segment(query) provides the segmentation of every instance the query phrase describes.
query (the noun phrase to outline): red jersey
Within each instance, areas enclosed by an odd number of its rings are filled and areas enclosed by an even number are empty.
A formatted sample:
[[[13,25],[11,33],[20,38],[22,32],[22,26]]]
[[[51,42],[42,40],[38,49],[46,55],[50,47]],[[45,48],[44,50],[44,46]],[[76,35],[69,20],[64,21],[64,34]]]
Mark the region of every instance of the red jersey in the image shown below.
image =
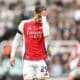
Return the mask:
[[[78,45],[75,49],[72,55],[72,59],[70,64],[71,68],[75,69],[76,67],[80,67],[80,46]]]
[[[23,38],[25,49],[24,55],[24,59],[29,60],[40,60],[48,58],[47,57],[47,53],[46,52],[44,40],[43,31],[42,24],[40,23],[38,23],[32,20],[27,20],[29,21],[24,21],[19,25],[19,29],[23,34]]]

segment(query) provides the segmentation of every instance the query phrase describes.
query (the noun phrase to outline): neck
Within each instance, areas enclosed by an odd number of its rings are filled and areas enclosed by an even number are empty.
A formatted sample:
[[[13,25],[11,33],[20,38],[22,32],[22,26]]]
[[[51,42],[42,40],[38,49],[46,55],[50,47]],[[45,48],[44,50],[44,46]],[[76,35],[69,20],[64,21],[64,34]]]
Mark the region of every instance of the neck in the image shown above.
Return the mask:
[[[41,18],[34,17],[33,20],[38,23],[41,23]]]

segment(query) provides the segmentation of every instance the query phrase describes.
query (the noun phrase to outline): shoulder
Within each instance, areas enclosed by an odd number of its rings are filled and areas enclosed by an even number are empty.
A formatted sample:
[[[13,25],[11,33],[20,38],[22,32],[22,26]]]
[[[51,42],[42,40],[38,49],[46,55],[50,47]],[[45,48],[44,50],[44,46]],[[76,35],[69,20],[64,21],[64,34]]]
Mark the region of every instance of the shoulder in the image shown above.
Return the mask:
[[[25,24],[25,23],[29,23],[33,20],[31,19],[27,20],[22,20],[19,25],[18,28],[18,30],[22,32],[23,28]]]
[[[29,23],[33,20],[31,19],[27,20],[23,20],[19,23],[23,25],[26,23]]]
[[[25,23],[29,23],[33,20],[31,19],[27,20],[22,20],[19,25],[18,28],[19,32],[23,33],[23,30]]]

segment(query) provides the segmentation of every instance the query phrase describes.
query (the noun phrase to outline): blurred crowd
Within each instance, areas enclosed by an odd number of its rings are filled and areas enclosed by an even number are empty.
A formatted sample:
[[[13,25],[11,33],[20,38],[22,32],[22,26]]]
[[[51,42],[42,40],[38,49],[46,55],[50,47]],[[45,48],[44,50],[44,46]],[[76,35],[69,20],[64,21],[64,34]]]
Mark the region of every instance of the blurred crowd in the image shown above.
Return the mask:
[[[48,17],[49,15],[49,19],[51,30],[51,39],[60,40],[80,40],[80,34],[79,36],[80,32],[80,7],[79,0],[61,0],[59,1],[54,3],[54,6],[52,3],[49,7],[49,13]],[[61,2],[62,1],[64,2]]]
[[[59,40],[63,41],[64,40],[68,40],[68,42],[67,41],[68,45],[67,47],[67,43],[66,46],[61,45],[56,49],[54,45],[52,48],[52,44],[55,44],[53,43],[48,45],[47,52],[48,50],[49,56],[49,60],[48,58],[47,62],[49,69],[50,74],[52,77],[56,76],[60,76],[64,74],[66,77],[68,72],[69,74],[69,58],[72,52],[72,46],[69,45],[70,43],[68,43],[69,42],[72,41],[76,40],[76,45],[80,43],[77,42],[80,41],[80,0],[43,0],[45,1],[41,0],[28,0],[30,1],[24,0],[0,0],[0,80],[23,80],[22,77],[22,56],[21,51],[22,47],[22,43],[21,42],[18,48],[16,54],[16,58],[15,65],[12,69],[10,66],[9,62],[9,58],[10,56],[12,43],[15,35],[17,31],[18,26],[21,20],[28,19],[32,18],[34,12],[33,11],[35,7],[35,6],[43,4],[45,6],[46,6],[48,14],[47,18],[50,25],[50,33],[49,40],[53,41],[56,40],[56,41]],[[61,44],[57,42],[56,45]],[[52,54],[56,53],[55,54],[55,55]],[[52,78],[51,80],[53,80]],[[64,43],[65,45],[65,42]]]

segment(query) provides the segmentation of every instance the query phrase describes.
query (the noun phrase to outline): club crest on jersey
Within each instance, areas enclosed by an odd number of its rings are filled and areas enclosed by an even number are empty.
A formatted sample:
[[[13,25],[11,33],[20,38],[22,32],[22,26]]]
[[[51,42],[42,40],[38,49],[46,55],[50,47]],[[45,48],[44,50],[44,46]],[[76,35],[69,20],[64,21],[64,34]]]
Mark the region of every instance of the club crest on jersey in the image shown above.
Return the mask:
[[[31,27],[28,27],[27,30],[31,30]]]

